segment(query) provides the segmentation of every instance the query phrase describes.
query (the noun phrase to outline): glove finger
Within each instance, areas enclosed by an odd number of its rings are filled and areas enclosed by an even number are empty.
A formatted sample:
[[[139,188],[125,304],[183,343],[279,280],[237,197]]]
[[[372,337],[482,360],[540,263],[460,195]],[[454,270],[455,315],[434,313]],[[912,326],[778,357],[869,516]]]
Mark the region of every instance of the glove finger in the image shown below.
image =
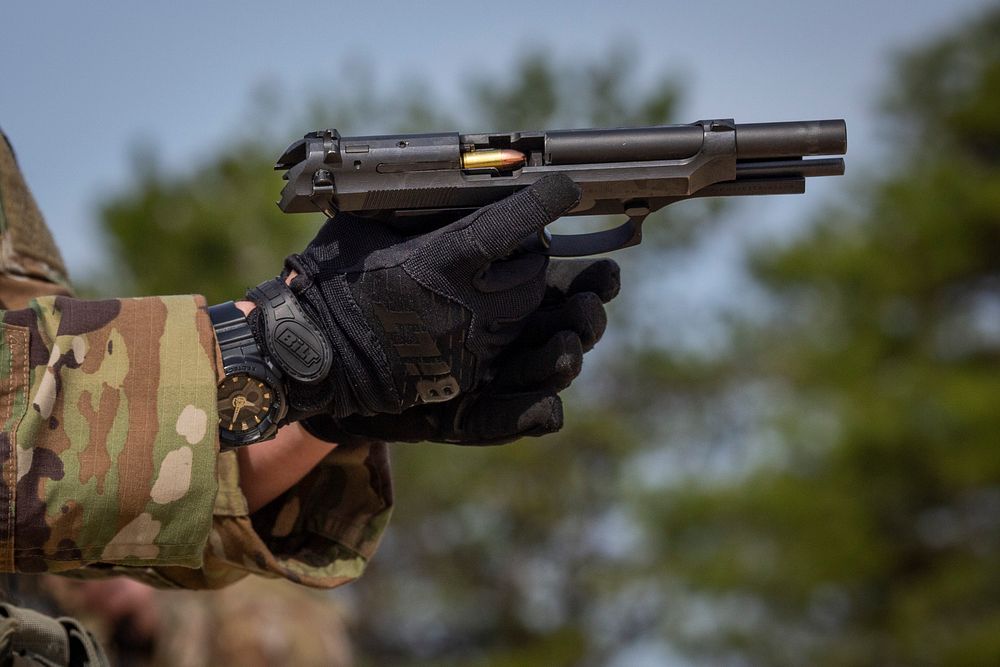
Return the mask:
[[[462,435],[460,439],[463,444],[488,445],[502,444],[526,436],[535,437],[558,431],[562,428],[564,419],[561,399],[556,394],[542,391],[503,395],[484,395],[461,416]]]
[[[486,265],[483,270],[474,277],[473,283],[480,292],[490,293],[510,290],[533,281],[545,272],[549,257],[535,253],[515,253],[508,258],[492,262]]]
[[[603,335],[607,325],[607,315],[600,298],[591,291],[573,295],[561,303],[554,306],[539,308],[529,317],[520,336],[511,346],[515,349],[543,346],[556,332],[568,330],[578,334],[585,352],[593,348]]]
[[[424,406],[418,406],[404,411],[397,415],[375,415],[369,416],[353,415],[337,420],[330,419],[328,423],[332,425],[325,433],[314,425],[325,423],[313,418],[308,419],[307,431],[320,438],[332,442],[352,442],[357,439],[372,439],[390,442],[417,442],[434,440],[440,431],[439,412]]]
[[[313,417],[302,422],[309,432],[324,440],[348,445],[361,443],[375,439],[392,442],[414,442],[427,441],[466,445],[498,445],[526,436],[538,436],[559,430],[563,424],[562,400],[550,390],[505,394],[486,392],[478,395],[470,394],[445,404],[421,406],[409,409],[398,415],[352,416],[337,420],[326,417]]]
[[[335,443],[342,447],[355,447],[378,441],[398,441],[397,435],[402,435],[414,443],[423,440],[431,433],[419,419],[415,425],[402,424],[402,429],[392,429],[393,421],[384,415],[367,416],[353,415],[345,419],[336,419],[328,414],[318,414],[300,421],[301,427],[315,437],[329,443]]]
[[[466,255],[489,261],[499,259],[508,255],[525,239],[530,237],[558,218],[579,202],[580,189],[567,175],[555,174],[546,177],[510,196],[483,209],[471,217],[471,221],[456,223],[466,225],[465,233],[470,242],[463,244]]]
[[[545,303],[554,303],[581,292],[591,292],[597,295],[603,303],[607,303],[620,292],[620,267],[613,259],[607,258],[598,259],[554,259],[550,262],[546,278],[546,288]]]
[[[560,331],[550,338],[542,348],[514,349],[498,362],[498,370],[493,382],[494,386],[503,390],[523,390],[527,389],[559,391],[566,388],[579,374],[582,368],[583,350],[580,337],[572,331]]]

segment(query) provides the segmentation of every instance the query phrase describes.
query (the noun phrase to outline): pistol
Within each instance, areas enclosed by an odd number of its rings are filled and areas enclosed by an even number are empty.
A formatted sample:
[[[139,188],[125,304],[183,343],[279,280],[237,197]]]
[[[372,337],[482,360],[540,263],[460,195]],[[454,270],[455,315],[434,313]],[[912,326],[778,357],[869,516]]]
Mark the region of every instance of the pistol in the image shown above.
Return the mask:
[[[343,137],[334,129],[311,132],[288,147],[275,164],[287,180],[278,205],[286,213],[322,212],[331,218],[338,210],[384,222],[417,234],[432,224],[440,225],[503,198],[551,173],[564,173],[575,181],[582,191],[580,203],[566,215],[624,215],[628,220],[604,231],[575,234],[550,234],[547,229],[532,246],[552,256],[587,256],[635,245],[641,241],[642,223],[650,213],[678,201],[697,197],[802,194],[808,177],[844,174],[843,156],[846,152],[847,132],[844,119],[738,124],[730,118],[683,124],[633,128],[589,129],[472,134],[444,133]]]

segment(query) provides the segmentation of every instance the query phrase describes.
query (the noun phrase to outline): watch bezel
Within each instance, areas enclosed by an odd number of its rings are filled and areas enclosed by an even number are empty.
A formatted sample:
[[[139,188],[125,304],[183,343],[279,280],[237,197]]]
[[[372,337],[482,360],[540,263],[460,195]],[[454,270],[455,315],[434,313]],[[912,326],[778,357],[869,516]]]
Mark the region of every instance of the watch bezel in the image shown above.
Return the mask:
[[[239,447],[264,441],[273,438],[288,410],[287,402],[278,377],[265,363],[246,359],[239,362],[224,365],[225,377],[219,384],[220,387],[225,382],[238,375],[245,375],[264,383],[270,390],[273,396],[272,407],[267,416],[258,424],[246,431],[231,431],[221,427],[221,421],[218,425],[220,441],[223,448]]]

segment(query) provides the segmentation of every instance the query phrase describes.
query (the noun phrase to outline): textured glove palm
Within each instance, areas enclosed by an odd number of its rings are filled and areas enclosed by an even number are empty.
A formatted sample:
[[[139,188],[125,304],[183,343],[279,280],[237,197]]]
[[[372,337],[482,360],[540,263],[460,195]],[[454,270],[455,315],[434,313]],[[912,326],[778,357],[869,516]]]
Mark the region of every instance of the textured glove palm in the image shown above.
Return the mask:
[[[286,269],[298,272],[290,285],[297,298],[327,336],[336,356],[328,378],[316,384],[290,383],[288,393],[292,419],[322,413],[338,417],[387,413],[396,414],[415,405],[449,400],[487,381],[493,359],[520,334],[526,317],[536,310],[544,297],[547,257],[533,253],[512,253],[522,241],[538,232],[578,202],[579,191],[569,178],[551,176],[503,200],[437,230],[409,238],[375,222],[342,213],[328,221],[303,253],[287,258]],[[250,323],[260,335],[260,322],[253,312]]]

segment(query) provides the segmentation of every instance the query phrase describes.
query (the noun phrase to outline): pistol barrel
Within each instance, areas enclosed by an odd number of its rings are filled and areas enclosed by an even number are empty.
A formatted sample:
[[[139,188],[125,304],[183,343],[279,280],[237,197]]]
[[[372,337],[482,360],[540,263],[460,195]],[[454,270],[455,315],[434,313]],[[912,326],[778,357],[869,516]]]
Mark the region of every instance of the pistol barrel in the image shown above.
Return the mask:
[[[683,160],[695,155],[704,147],[705,129],[699,124],[649,127],[552,131],[545,134],[545,164],[560,165],[658,160]],[[842,120],[822,120],[747,124],[735,125],[738,160],[791,158],[814,155],[838,155],[846,152],[846,123]]]
[[[758,159],[790,158],[814,155],[838,155],[846,153],[847,143],[847,132],[845,120],[821,120],[819,121],[806,121],[742,124],[736,125],[737,158],[741,160]]]

